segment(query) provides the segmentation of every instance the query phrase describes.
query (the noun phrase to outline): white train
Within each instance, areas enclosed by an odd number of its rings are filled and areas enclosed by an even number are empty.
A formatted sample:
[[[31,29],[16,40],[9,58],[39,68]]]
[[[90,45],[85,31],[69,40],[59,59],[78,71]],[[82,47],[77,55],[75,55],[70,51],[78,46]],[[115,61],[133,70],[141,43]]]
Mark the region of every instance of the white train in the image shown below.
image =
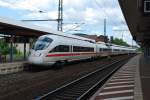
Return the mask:
[[[77,36],[68,36],[50,35],[44,35],[38,38],[38,39],[33,46],[33,47],[30,51],[30,53],[28,59],[28,60],[30,64],[41,65],[52,65],[56,63],[68,61],[80,60],[83,59],[94,58],[100,56],[116,55],[121,54],[130,53],[134,53],[136,49],[135,49],[128,47],[120,46],[111,44],[106,45],[105,43],[101,42],[96,43],[95,41],[90,39],[84,38]]]

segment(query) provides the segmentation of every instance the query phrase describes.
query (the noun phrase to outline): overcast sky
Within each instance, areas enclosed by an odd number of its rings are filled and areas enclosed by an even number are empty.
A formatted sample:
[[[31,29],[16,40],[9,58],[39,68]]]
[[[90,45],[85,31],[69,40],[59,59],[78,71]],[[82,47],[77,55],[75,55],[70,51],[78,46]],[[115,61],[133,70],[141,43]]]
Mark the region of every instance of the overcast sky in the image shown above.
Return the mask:
[[[118,30],[128,30],[128,29],[121,11],[120,7],[118,3],[118,0],[63,0],[63,10],[64,8],[63,15],[63,19],[64,27],[63,25],[64,32],[68,31],[68,34],[76,33],[93,34],[101,35],[103,34],[104,20],[106,17],[107,21],[107,34],[108,36],[112,36],[120,38],[122,38],[122,33],[123,35],[123,39],[129,43],[130,44],[132,44],[132,38],[129,31],[115,31]],[[58,0],[0,0],[0,16],[11,18],[13,20],[35,19],[57,19]],[[55,30],[57,29],[57,22],[25,22],[30,24],[34,24],[45,27]],[[67,30],[71,30],[78,25],[74,24],[75,23],[79,23],[81,24],[81,26],[74,30],[80,30],[78,31],[69,31]],[[43,13],[39,13],[39,11],[43,11]],[[85,24],[83,24],[80,23],[84,23]]]

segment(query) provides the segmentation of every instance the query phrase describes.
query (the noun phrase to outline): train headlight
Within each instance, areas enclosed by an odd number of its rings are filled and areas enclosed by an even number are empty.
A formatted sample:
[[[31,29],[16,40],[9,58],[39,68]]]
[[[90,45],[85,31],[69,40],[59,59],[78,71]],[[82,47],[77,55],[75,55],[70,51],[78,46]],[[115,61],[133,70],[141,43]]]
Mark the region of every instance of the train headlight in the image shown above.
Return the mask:
[[[41,54],[40,52],[38,56],[41,56]]]

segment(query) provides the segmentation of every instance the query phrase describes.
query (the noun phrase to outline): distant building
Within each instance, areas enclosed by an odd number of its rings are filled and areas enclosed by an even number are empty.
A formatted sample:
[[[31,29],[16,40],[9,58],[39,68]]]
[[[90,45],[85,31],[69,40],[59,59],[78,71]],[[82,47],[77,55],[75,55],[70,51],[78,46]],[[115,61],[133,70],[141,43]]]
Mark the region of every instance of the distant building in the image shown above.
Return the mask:
[[[101,35],[99,36],[95,35],[91,35],[83,34],[77,33],[79,34],[73,34],[76,35],[87,38],[95,40],[97,42],[101,41],[102,42],[108,42],[108,37],[106,36]]]
[[[110,42],[111,44],[114,39],[112,35],[110,38]]]
[[[22,43],[15,43],[15,45],[16,49],[22,53],[24,52],[24,44]],[[30,44],[28,42],[26,45],[26,52],[28,55],[30,48]]]
[[[109,40],[107,36],[99,35],[101,36],[98,36],[97,40],[100,41],[104,42],[108,42]]]
[[[30,50],[30,46],[29,39],[25,39],[24,37],[15,37],[14,40],[13,46],[15,46],[18,51],[22,53],[24,53],[24,41],[26,41],[26,53],[28,54]],[[6,42],[9,43],[10,43],[10,37],[5,37]]]

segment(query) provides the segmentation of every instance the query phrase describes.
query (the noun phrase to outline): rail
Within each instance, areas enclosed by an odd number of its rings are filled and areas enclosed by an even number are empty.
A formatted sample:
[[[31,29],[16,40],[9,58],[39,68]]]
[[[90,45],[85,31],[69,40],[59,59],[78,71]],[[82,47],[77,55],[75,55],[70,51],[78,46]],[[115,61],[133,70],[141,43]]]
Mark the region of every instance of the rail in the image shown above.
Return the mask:
[[[60,87],[55,90],[43,95],[36,98],[34,99],[37,100],[49,99],[52,100],[84,100],[86,99],[96,91],[96,89],[103,85],[106,80],[119,68],[130,58],[128,57],[123,59],[122,59],[118,61],[116,61],[111,64],[106,65],[97,70],[90,73],[82,77],[67,84]]]

